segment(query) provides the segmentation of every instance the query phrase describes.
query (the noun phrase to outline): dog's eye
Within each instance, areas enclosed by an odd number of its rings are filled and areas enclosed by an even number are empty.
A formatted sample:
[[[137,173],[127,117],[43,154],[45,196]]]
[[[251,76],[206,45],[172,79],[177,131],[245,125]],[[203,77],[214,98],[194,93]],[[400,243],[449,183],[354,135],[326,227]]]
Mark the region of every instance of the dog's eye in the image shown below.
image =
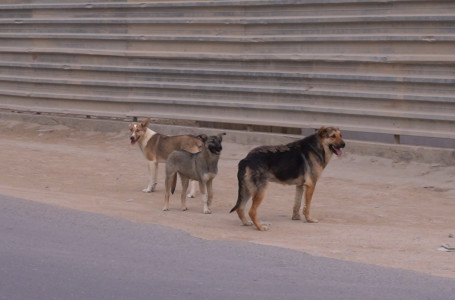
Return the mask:
[[[336,137],[336,135],[334,134],[330,136],[332,137],[331,138],[335,139]]]

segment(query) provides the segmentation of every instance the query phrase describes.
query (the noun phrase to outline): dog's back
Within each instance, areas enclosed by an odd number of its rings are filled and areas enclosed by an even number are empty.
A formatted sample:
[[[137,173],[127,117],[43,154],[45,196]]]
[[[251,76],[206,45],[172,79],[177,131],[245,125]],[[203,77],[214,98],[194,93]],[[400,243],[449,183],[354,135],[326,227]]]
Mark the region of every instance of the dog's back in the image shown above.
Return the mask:
[[[285,145],[265,146],[261,146],[251,150],[248,154],[239,164],[238,178],[244,178],[246,171],[245,169],[248,168],[250,173],[250,177],[255,184],[263,182],[265,180],[284,182],[296,179],[307,171],[308,164],[311,164],[309,155],[312,153],[312,155],[322,160],[320,152],[321,150],[315,141],[316,137],[312,135],[300,140]],[[320,161],[321,165],[324,162]]]
[[[185,150],[189,152],[194,153],[200,152],[203,147],[203,142],[198,137],[190,135],[169,136],[161,134],[156,134],[148,141],[147,146],[151,151],[155,152],[158,161],[166,161],[168,157],[172,151],[177,150]]]

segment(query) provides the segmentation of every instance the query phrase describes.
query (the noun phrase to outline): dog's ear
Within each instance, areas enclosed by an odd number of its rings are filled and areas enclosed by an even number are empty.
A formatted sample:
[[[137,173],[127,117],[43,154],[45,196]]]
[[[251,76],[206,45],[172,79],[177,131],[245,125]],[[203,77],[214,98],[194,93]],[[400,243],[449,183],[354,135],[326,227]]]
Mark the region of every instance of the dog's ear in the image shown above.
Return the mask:
[[[323,126],[317,131],[317,135],[321,138],[326,137],[328,134],[329,128],[325,126]]]
[[[198,138],[204,142],[205,143],[207,141],[208,137],[206,134],[201,134],[196,137]]]
[[[222,141],[224,135],[226,135],[226,133],[224,132],[223,133],[219,133],[218,136]]]
[[[145,120],[141,122],[141,125],[144,127],[148,127],[148,126],[151,121],[151,120],[150,118],[146,118]]]

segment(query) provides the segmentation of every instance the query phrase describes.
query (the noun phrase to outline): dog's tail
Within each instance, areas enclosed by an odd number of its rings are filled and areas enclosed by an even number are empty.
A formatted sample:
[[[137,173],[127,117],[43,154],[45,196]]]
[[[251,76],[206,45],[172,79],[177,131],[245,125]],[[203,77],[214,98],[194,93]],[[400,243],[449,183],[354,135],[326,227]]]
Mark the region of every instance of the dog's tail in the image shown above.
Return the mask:
[[[238,167],[238,172],[237,176],[238,180],[238,197],[237,201],[235,205],[231,210],[230,213],[237,210],[244,199],[243,200],[243,196],[242,192],[245,187],[244,186],[244,180],[246,172],[246,168],[247,164],[245,160],[244,159],[239,162]]]
[[[172,175],[170,179],[171,180],[170,185],[171,183],[171,193],[174,194],[176,187],[177,177],[177,173],[176,173]]]

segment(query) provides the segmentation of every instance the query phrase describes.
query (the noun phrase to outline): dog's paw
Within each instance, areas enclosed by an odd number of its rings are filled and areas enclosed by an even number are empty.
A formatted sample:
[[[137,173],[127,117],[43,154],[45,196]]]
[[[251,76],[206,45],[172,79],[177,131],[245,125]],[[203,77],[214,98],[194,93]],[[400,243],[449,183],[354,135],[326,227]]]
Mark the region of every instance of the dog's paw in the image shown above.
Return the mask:
[[[269,226],[265,225],[260,225],[262,226],[258,227],[258,230],[261,231],[268,231],[269,230]]]
[[[310,217],[308,218],[306,218],[306,222],[309,223],[317,223],[320,222],[316,219],[314,219]]]
[[[165,207],[161,210],[164,211],[169,211],[169,208]]]
[[[210,214],[213,212],[209,209],[204,209],[203,212],[205,214]]]
[[[292,220],[301,220],[301,217],[298,213],[297,215],[293,215],[292,218]]]
[[[242,226],[252,226],[253,224],[253,222],[251,221],[247,221],[249,222],[242,223]]]
[[[157,183],[154,183],[149,185],[148,184],[147,188],[143,189],[142,191],[146,193],[150,193],[155,191],[155,186],[156,188]]]
[[[181,207],[182,212],[183,211],[187,211],[188,209],[186,206],[185,207]]]
[[[261,222],[257,225],[259,226],[256,226],[258,230],[262,231],[266,231],[269,230],[271,223],[269,222]]]
[[[187,198],[195,198],[195,195],[191,193],[188,193],[187,196]]]

